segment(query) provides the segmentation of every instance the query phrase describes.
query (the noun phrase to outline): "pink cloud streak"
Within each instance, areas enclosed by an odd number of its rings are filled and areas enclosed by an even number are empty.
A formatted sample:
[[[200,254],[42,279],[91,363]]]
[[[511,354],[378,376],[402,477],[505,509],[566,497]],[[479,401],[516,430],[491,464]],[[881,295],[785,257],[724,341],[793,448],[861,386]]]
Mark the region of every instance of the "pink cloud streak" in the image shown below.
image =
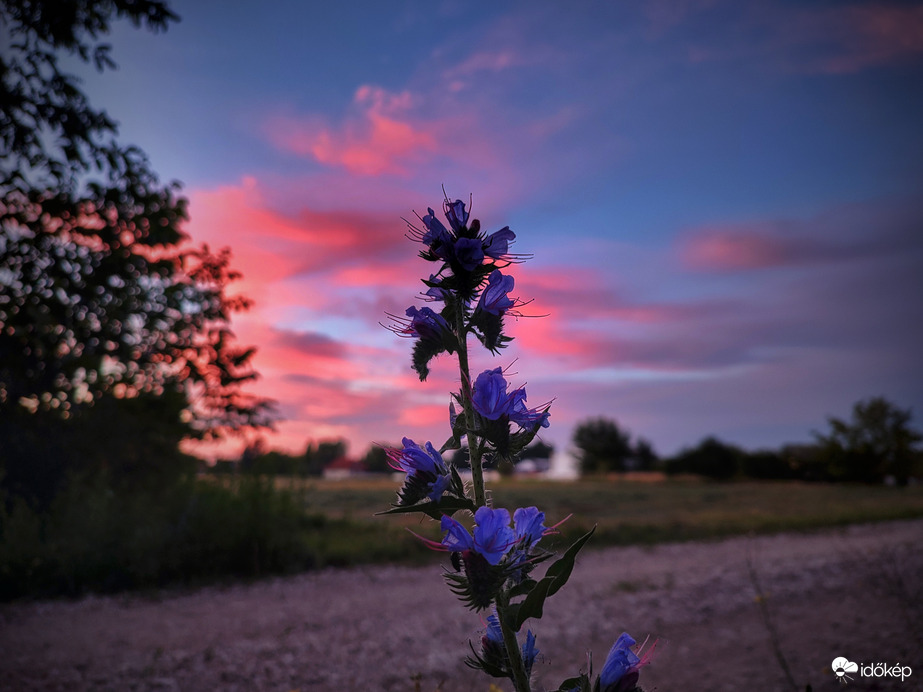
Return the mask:
[[[413,122],[409,113],[413,100],[409,92],[391,94],[378,87],[363,84],[355,93],[353,102],[354,112],[339,130],[319,122],[316,118],[298,119],[287,117],[270,117],[265,129],[270,141],[280,149],[301,156],[309,156],[323,164],[342,167],[351,173],[364,176],[376,176],[384,174],[407,175],[408,166],[427,159],[437,152],[437,135],[433,123]]]

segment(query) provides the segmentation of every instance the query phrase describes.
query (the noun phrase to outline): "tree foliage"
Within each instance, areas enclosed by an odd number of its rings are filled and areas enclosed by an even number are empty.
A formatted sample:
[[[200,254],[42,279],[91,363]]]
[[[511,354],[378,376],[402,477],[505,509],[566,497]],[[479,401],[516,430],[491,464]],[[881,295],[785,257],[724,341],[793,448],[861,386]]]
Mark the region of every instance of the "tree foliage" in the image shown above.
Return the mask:
[[[573,433],[573,444],[578,451],[577,460],[581,474],[604,473],[610,471],[627,471],[627,463],[632,453],[629,433],[621,429],[615,420],[599,417],[580,422]]]
[[[64,410],[108,392],[126,396],[184,385],[193,431],[206,436],[222,428],[262,422],[267,403],[241,394],[240,385],[256,376],[248,366],[254,349],[235,347],[229,327],[230,314],[250,306],[246,298],[226,296],[225,287],[239,275],[229,268],[229,250],[212,253],[207,246],[189,247],[180,225],[186,220],[186,200],[178,196],[178,183],[160,184],[142,151],[116,142],[116,124],[102,111],[92,109],[73,77],[60,72],[57,53],[65,50],[102,69],[114,66],[107,45],[95,43],[115,18],[125,18],[156,31],[177,19],[162,2],[84,0],[65,3],[5,2],[0,13],[12,49],[2,61],[0,138],[5,154],[0,171],[0,225],[0,275],[4,293],[0,309],[0,406]]]
[[[881,396],[855,403],[853,408],[851,420],[847,422],[835,417],[828,417],[830,429],[828,434],[815,433],[821,456],[831,477],[836,480],[868,482],[882,482],[886,476],[891,476],[900,484],[906,483],[912,471],[915,460],[919,454],[915,447],[923,438],[920,433],[910,427],[911,411],[898,408]]]
[[[525,448],[520,455],[520,460],[533,459],[546,460],[550,460],[554,453],[554,446],[542,440],[539,440],[532,443]]]
[[[696,447],[683,450],[678,455],[666,461],[665,468],[668,473],[690,473],[704,476],[714,480],[728,480],[732,478],[738,473],[744,453],[739,447],[722,442],[711,435],[701,441]]]
[[[659,461],[659,457],[655,451],[651,442],[644,438],[638,438],[635,442],[632,454],[632,462],[636,470],[645,471],[653,470]]]
[[[372,444],[368,449],[361,459],[363,465],[366,470],[371,473],[391,473],[393,470],[389,463],[385,447],[394,447],[397,445],[382,445]]]
[[[303,454],[289,454],[276,450],[269,450],[266,441],[262,438],[258,438],[245,448],[237,461],[215,467],[215,472],[221,473],[235,469],[245,473],[259,475],[316,476],[321,476],[326,468],[336,460],[346,455],[348,445],[347,441],[341,438],[308,443]],[[378,456],[374,446],[367,456]],[[389,468],[385,459],[384,468]]]
[[[164,3],[151,0],[76,0],[69,2],[4,1],[0,6],[0,41],[7,47],[0,59],[0,411],[6,420],[31,414],[51,422],[70,419],[109,396],[119,400],[180,394],[182,405],[169,409],[185,436],[207,438],[247,426],[265,426],[271,424],[271,403],[243,392],[243,385],[257,376],[250,365],[254,350],[236,345],[228,323],[232,314],[249,306],[247,298],[228,296],[225,288],[239,275],[230,268],[230,251],[191,246],[181,226],[187,218],[187,202],[179,193],[179,183],[161,184],[142,150],[118,142],[116,124],[104,111],[92,108],[75,77],[62,71],[58,57],[67,53],[102,70],[114,67],[107,45],[98,41],[119,18],[158,32],[177,19]]]

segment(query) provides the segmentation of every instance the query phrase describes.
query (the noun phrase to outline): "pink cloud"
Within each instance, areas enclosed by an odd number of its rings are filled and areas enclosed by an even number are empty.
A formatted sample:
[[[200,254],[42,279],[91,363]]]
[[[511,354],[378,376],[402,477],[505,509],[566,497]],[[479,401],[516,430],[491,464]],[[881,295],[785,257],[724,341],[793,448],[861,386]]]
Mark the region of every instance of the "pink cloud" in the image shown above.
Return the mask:
[[[389,258],[402,256],[408,243],[402,234],[403,223],[397,209],[394,213],[338,210],[323,211],[312,208],[307,202],[298,209],[284,213],[270,208],[261,185],[249,177],[237,185],[190,192],[191,219],[187,230],[195,242],[206,242],[215,247],[230,246],[234,249],[234,264],[244,275],[242,286],[245,290],[256,289],[303,273],[330,271],[358,262],[387,262]]]
[[[279,253],[280,241],[297,233],[293,223],[262,207],[256,181],[248,177],[237,186],[224,186],[209,190],[194,190],[190,192],[190,220],[187,229],[194,243],[206,242],[214,249],[229,246],[233,248],[233,266],[244,275],[236,287],[246,294],[256,298],[266,284],[293,274],[297,267],[298,261],[288,253]]]
[[[820,71],[835,73],[851,73],[864,69],[902,61],[923,54],[923,7],[892,4],[870,3],[844,8],[840,16],[835,9],[824,15],[841,36],[839,50],[819,62]]]
[[[448,438],[450,433],[448,426],[448,405],[428,404],[403,408],[398,414],[397,421],[398,425],[407,426],[425,427],[434,430],[440,430],[440,425],[445,432],[439,432],[443,437]]]
[[[414,120],[410,113],[413,99],[409,92],[392,94],[378,87],[363,85],[357,89],[353,100],[354,114],[338,129],[322,124],[317,118],[297,119],[286,117],[273,117],[267,122],[266,131],[271,141],[281,149],[302,156],[309,156],[321,163],[344,168],[351,173],[366,176],[389,174],[406,175],[408,166],[426,160],[436,153],[438,138],[434,124]]]
[[[791,261],[794,256],[793,250],[780,239],[761,232],[752,232],[719,229],[699,231],[685,239],[681,252],[681,259],[689,267],[699,270],[726,271],[737,271],[781,266]]]
[[[529,314],[573,317],[609,320],[637,324],[657,324],[684,318],[688,313],[688,307],[663,303],[636,303],[624,297],[617,288],[610,285],[602,274],[586,267],[568,266],[558,266],[539,269],[517,268],[517,285],[513,294],[525,300],[534,299],[522,312]]]
[[[756,59],[777,69],[798,73],[849,74],[872,68],[901,63],[919,56],[923,51],[923,7],[893,2],[812,4],[808,3],[725,3],[732,11],[733,23],[724,41],[705,44],[696,37],[685,49],[690,62],[742,60]],[[696,20],[708,4],[693,0],[652,18],[659,31],[675,29],[678,25]]]
[[[903,201],[896,200],[889,203],[851,203],[831,207],[811,217],[767,219],[740,225],[720,225],[689,230],[679,235],[676,246],[680,262],[693,270],[729,272],[811,265],[841,261],[861,261],[914,249],[914,221]],[[868,233],[869,228],[880,229],[874,236]]]
[[[336,270],[330,279],[331,283],[342,287],[365,288],[373,287],[377,288],[388,287],[407,291],[408,299],[412,298],[412,291],[414,287],[424,290],[425,286],[418,281],[418,273],[421,279],[425,269],[418,259],[411,255],[406,261],[399,263],[382,264],[374,267],[366,266],[354,266],[346,267]],[[405,249],[412,250],[412,246],[408,242]]]

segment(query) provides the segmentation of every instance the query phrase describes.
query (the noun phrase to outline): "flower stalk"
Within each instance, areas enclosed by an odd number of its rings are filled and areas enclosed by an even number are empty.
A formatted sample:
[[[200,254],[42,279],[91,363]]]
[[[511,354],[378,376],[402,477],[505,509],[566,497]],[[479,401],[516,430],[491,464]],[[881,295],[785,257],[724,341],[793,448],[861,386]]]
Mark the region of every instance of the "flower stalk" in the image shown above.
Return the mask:
[[[449,229],[430,210],[419,218],[423,229],[408,222],[408,237],[424,245],[419,257],[440,266],[422,282],[428,289],[420,296],[438,309],[410,307],[390,328],[395,334],[415,339],[411,366],[423,382],[428,377],[430,361],[444,353],[458,358],[460,388],[449,407],[451,435],[441,448],[404,437],[402,448],[385,450],[392,468],[406,474],[395,505],[384,513],[420,512],[440,522],[442,541],[417,536],[432,549],[450,553],[452,569],[443,575],[450,589],[468,609],[478,612],[492,611],[479,649],[472,644],[466,664],[491,676],[511,680],[516,692],[531,692],[530,674],[539,653],[532,630],[523,628],[527,620],[541,618],[546,600],[564,586],[574,568],[576,557],[596,528],[585,534],[548,566],[542,578],[532,577],[536,566],[554,556],[538,544],[561,524],[545,527],[545,514],[536,507],[519,508],[514,511],[489,505],[484,475],[484,462],[514,464],[522,451],[549,422],[551,404],[528,408],[525,387],[512,388],[500,366],[471,375],[468,334],[473,334],[485,349],[495,355],[513,339],[504,333],[504,316],[522,316],[518,309],[527,304],[509,295],[516,281],[502,270],[527,257],[508,252],[515,235],[507,226],[486,236],[477,219],[470,221],[464,202],[445,199],[443,210]],[[639,658],[630,648],[635,642],[626,634],[618,639],[599,677],[591,684],[590,671],[564,681],[556,692],[635,692],[639,669],[650,657]],[[462,448],[467,442],[472,483],[467,489],[452,459],[442,454]],[[473,516],[473,530],[452,516],[458,511]],[[525,639],[521,645],[518,636],[525,630]]]
[[[508,593],[504,592],[498,596],[496,606],[505,648],[509,658],[511,675],[514,686],[515,692],[531,692],[531,686],[514,629],[509,625],[509,598]]]
[[[462,399],[467,429],[466,435],[468,443],[472,482],[473,500],[476,507],[487,506],[486,490],[481,459],[483,450],[477,435],[472,432],[472,423],[475,419],[475,411],[472,403],[470,370],[468,360],[466,311],[460,304],[456,309],[456,329],[458,344],[457,355],[459,366]]]

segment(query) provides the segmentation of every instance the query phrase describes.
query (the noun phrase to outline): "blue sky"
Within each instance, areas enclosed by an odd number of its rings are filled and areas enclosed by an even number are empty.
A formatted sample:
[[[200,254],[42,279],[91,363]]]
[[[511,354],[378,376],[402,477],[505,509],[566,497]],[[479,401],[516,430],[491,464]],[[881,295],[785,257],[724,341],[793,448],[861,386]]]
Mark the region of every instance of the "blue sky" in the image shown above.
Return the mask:
[[[310,440],[344,436],[358,455],[371,443],[447,438],[448,392],[457,387],[451,361],[439,362],[425,385],[409,369],[409,345],[378,325],[414,302],[429,268],[405,236],[403,218],[441,204],[443,184],[451,198],[473,199],[473,213],[489,230],[508,225],[518,234],[515,250],[535,257],[515,270],[517,296],[533,300],[526,312],[550,316],[509,323],[515,344],[499,357],[478,356],[474,370],[513,365],[515,384],[527,383],[530,405],[554,399],[548,441],[566,449],[575,424],[591,415],[611,417],[667,455],[710,435],[751,448],[808,440],[829,415],[845,416],[857,400],[882,394],[901,407],[923,411],[923,133],[923,8],[918,3],[691,0],[687,1],[478,3],[464,2],[223,3],[188,0],[171,4],[182,21],[158,36],[121,26],[111,37],[119,71],[99,76],[81,71],[93,100],[121,123],[121,137],[145,149],[162,178],[181,180],[190,202],[192,240],[231,248],[244,277],[239,286],[257,305],[233,323],[241,343],[258,345],[259,393],[278,399],[284,418],[269,443],[296,451]]]

